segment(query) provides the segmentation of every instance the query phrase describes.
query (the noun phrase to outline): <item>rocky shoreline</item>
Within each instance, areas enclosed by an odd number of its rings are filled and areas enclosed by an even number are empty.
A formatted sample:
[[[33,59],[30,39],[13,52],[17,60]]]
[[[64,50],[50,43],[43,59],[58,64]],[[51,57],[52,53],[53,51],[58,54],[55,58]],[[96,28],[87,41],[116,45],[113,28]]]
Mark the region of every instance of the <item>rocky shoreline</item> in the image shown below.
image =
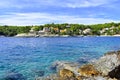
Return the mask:
[[[34,37],[85,37],[89,36],[102,37],[120,37],[120,35],[71,35],[73,36],[69,35],[56,35],[58,34],[54,35],[56,34],[51,34],[47,35],[49,34],[41,35],[37,35],[26,33],[22,33],[24,34],[18,34],[15,36],[13,37],[21,37],[25,38]]]
[[[107,53],[103,56],[97,60],[95,60],[83,65],[77,63],[69,62],[59,61],[55,62],[52,66],[52,68],[56,69],[57,73],[49,75],[50,76],[42,77],[38,77],[34,80],[120,80],[120,51],[116,51],[112,52],[109,52]]]
[[[61,61],[57,61],[52,64],[50,68],[56,71],[56,73],[48,75],[49,76],[44,76],[44,72],[42,71],[36,71],[39,75],[40,76],[36,76],[34,80],[120,80],[120,51],[115,51],[111,52],[108,52],[98,59],[97,60],[93,60],[85,64],[82,64],[73,62]],[[13,72],[8,74],[2,79],[0,79],[1,80],[27,80],[27,78],[21,74],[19,73]]]

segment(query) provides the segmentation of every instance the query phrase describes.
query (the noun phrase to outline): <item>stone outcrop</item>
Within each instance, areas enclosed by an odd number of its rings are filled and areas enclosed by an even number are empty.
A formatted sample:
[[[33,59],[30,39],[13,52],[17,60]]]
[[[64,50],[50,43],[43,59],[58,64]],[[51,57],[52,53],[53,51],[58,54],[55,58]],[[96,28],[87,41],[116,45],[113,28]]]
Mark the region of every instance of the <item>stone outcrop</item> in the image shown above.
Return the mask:
[[[112,78],[116,78],[116,79],[120,80],[120,65],[118,66],[114,69],[108,73],[108,76]]]
[[[71,78],[72,78],[76,75],[71,71],[66,69],[63,69],[59,71],[59,76],[64,79]]]
[[[119,56],[120,52],[120,51],[116,51],[118,52],[109,52],[107,53],[102,57],[93,63],[93,64],[97,70],[101,72],[103,76],[104,75],[108,75],[109,72],[119,65],[120,65],[120,54]]]
[[[73,73],[77,73],[77,71],[80,66],[80,64],[78,63],[73,62],[61,61],[57,61],[54,63],[53,64],[51,67],[51,69],[55,69],[58,73],[60,71],[58,70],[65,69],[75,72]]]
[[[109,52],[107,53],[103,56],[97,60],[94,61],[87,64],[81,65],[77,63],[70,62],[58,61],[53,64],[52,67],[57,70],[56,76],[55,74],[54,76],[52,75],[42,78],[38,78],[35,80],[120,80],[120,51],[115,51],[113,52]]]
[[[84,65],[79,68],[78,72],[80,75],[81,76],[89,77],[92,76],[97,76],[101,73],[96,69],[95,68],[92,64],[86,64],[88,65]]]

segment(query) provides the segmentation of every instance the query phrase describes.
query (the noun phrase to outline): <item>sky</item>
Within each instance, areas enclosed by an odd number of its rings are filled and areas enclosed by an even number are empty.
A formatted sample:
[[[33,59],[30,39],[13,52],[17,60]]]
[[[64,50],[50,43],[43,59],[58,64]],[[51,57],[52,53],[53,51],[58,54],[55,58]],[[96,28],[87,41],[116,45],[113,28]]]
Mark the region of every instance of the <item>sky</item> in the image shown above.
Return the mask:
[[[111,22],[120,22],[120,7],[119,9],[120,0],[0,0],[0,25],[38,25],[52,23],[61,23],[86,24],[95,24]]]

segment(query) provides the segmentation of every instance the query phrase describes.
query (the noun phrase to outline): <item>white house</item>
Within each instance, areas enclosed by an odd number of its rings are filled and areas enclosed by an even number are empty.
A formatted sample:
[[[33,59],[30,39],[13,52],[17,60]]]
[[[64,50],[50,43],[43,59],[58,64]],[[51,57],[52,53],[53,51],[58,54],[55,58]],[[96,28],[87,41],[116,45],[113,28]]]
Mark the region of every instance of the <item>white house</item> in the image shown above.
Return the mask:
[[[91,34],[91,29],[88,28],[84,30],[83,33],[84,34]]]
[[[50,28],[46,27],[44,27],[43,30],[43,32],[50,32]]]

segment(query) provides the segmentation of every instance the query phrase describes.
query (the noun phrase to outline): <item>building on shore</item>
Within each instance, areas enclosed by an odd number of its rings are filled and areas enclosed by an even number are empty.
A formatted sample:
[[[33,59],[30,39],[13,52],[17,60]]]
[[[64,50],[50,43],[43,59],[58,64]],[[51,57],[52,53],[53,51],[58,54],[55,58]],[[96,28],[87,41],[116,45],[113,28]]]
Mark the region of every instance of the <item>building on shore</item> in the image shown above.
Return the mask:
[[[88,35],[90,35],[92,31],[92,30],[88,28],[84,30],[83,29],[83,34]]]

